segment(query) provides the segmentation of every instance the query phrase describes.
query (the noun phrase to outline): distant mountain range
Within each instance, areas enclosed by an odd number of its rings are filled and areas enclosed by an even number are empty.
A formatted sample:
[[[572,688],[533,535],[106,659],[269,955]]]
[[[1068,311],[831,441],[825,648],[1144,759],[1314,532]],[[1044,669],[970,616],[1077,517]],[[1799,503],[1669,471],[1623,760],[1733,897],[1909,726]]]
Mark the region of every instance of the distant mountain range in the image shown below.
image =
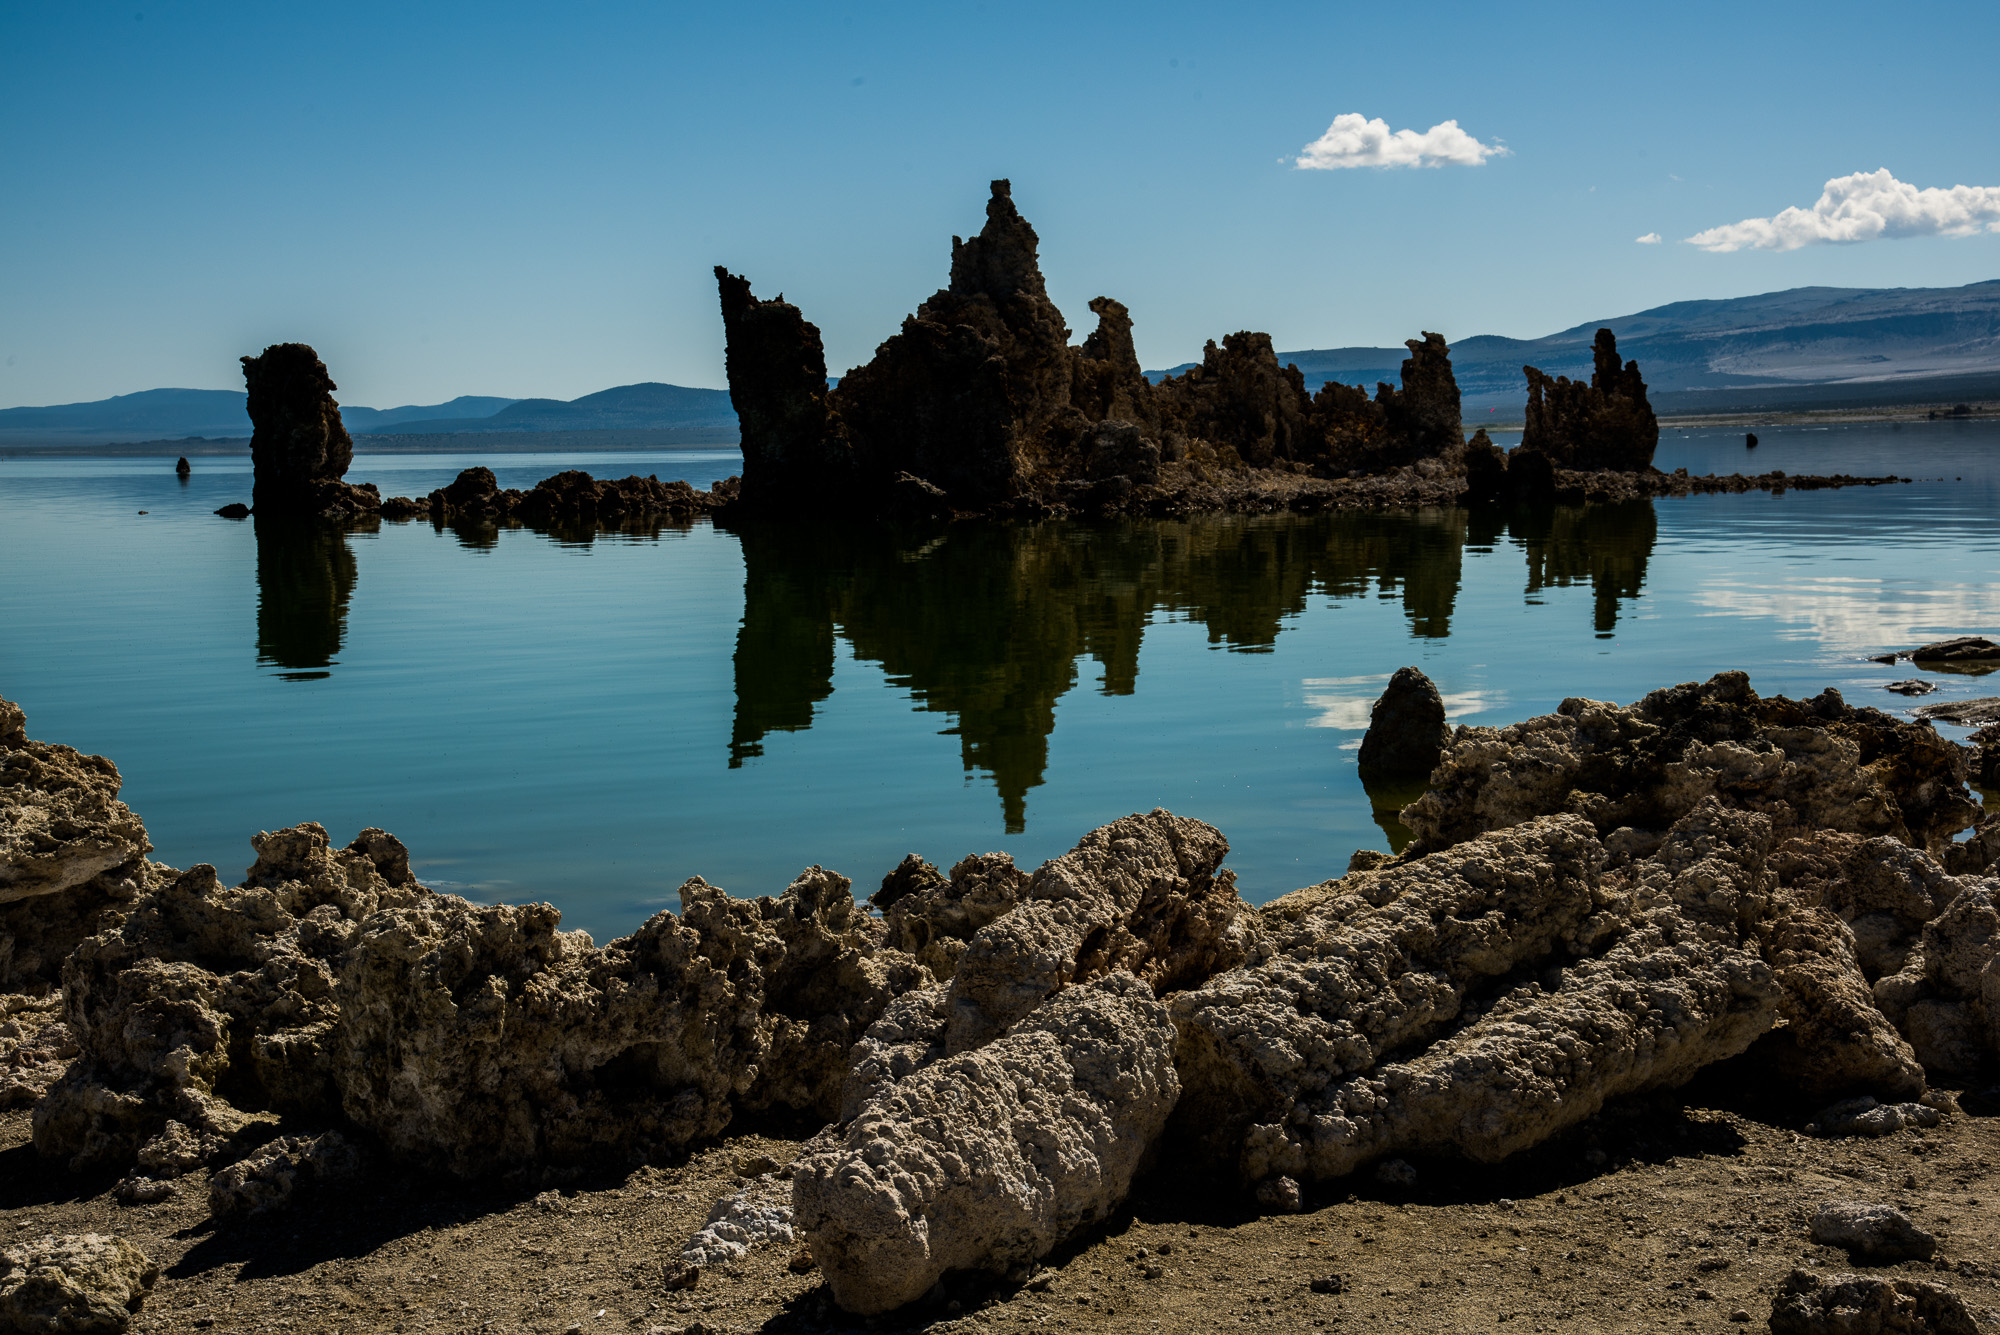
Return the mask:
[[[1588,376],[1595,329],[1611,327],[1624,357],[1637,360],[1662,414],[1848,407],[2000,397],[2000,280],[1942,289],[1799,288],[1736,299],[1678,302],[1630,315],[1586,322],[1539,339],[1473,336],[1453,345],[1452,358],[1468,421],[1518,419],[1525,397],[1524,364],[1554,375]],[[571,401],[464,396],[443,403],[386,409],[342,405],[343,419],[355,435],[634,430],[734,432],[737,422],[727,391],[650,382],[611,388]],[[195,437],[243,438],[250,432],[241,391],[156,389],[91,403],[0,409],[0,444],[88,444]],[[1398,381],[1404,348],[1350,347],[1279,352],[1279,360],[1298,365],[1312,388],[1331,380],[1367,385]],[[1147,374],[1155,379],[1187,369],[1186,364]]]
[[[441,404],[404,406],[385,410],[342,404],[342,419],[353,435],[569,431],[611,429],[699,429],[735,431],[736,418],[726,391],[650,382],[607,389],[572,401],[462,396]],[[0,443],[71,442],[81,445],[118,441],[205,437],[245,438],[251,433],[243,392],[158,388],[91,403],[0,409]]]
[[[1617,335],[1621,356],[1637,361],[1662,411],[1699,411],[1706,402],[1734,410],[1755,403],[1895,403],[1973,393],[2000,370],[2000,280],[1942,289],[1854,289],[1811,287],[1733,299],[1674,303],[1625,316],[1589,321],[1536,340],[1476,335],[1453,344],[1451,357],[1469,421],[1488,412],[1518,414],[1525,399],[1524,364],[1554,375],[1589,376],[1594,331],[1607,326]],[[1329,381],[1357,384],[1397,383],[1405,348],[1353,347],[1278,352],[1279,362],[1297,364],[1313,389]],[[1193,363],[1149,373],[1151,378],[1180,373]]]

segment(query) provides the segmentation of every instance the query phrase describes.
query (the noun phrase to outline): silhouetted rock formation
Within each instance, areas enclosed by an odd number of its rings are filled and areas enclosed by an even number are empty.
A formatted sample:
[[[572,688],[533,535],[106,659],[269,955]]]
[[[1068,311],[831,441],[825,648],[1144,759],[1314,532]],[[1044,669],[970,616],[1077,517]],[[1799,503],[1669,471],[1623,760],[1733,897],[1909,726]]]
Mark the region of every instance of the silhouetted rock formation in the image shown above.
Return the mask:
[[[710,511],[735,496],[735,479],[725,479],[707,491],[699,491],[683,480],[663,482],[654,475],[598,480],[583,470],[567,470],[542,480],[531,490],[501,489],[491,468],[477,466],[462,471],[453,482],[428,494],[428,512],[437,521],[513,520],[540,528],[567,524],[612,525],[642,516],[686,520]]]
[[[338,519],[379,511],[380,497],[373,485],[353,486],[341,480],[352,460],[353,447],[331,392],[337,387],[311,346],[293,343],[272,345],[259,357],[241,357],[247,388],[247,409],[253,425],[251,448],[254,470],[253,507],[265,515],[323,515]]]
[[[1076,348],[1038,268],[1038,236],[1014,205],[1008,181],[994,181],[984,229],[969,241],[954,237],[950,284],[923,303],[869,361],[827,391],[820,332],[787,302],[757,300],[746,280],[717,267],[731,394],[742,420],[745,504],[756,509],[818,509],[835,504],[893,518],[982,511],[1139,510],[1162,514],[1227,507],[1234,492],[1245,508],[1269,508],[1270,498],[1244,481],[1258,470],[1279,472],[1281,489],[1311,478],[1377,472],[1435,461],[1438,476],[1459,466],[1459,398],[1444,340],[1433,333],[1411,343],[1401,390],[1383,384],[1372,402],[1361,389],[1333,385],[1311,396],[1298,369],[1279,365],[1267,334],[1244,331],[1207,346],[1202,364],[1154,386],[1140,370],[1128,309],[1106,296],[1091,301],[1098,327]]]
[[[184,456],[177,458],[176,469],[177,476],[186,477],[191,474],[191,466],[188,459]]]
[[[726,370],[732,401],[738,415],[744,466],[744,495],[749,503],[760,505],[810,504],[814,496],[848,484],[854,463],[843,436],[829,415],[825,358],[819,330],[781,296],[768,302],[755,299],[748,281],[715,266],[726,333]]]
[[[1362,741],[1357,763],[1363,768],[1384,775],[1429,775],[1452,738],[1443,698],[1434,683],[1418,668],[1407,666],[1396,670],[1383,694],[1372,708],[1370,725]]]
[[[1595,370],[1588,385],[1562,377],[1549,377],[1533,367],[1523,367],[1530,389],[1520,450],[1545,455],[1556,468],[1637,472],[1649,469],[1658,440],[1658,427],[1636,362],[1620,363],[1612,330],[1598,329],[1594,348]]]

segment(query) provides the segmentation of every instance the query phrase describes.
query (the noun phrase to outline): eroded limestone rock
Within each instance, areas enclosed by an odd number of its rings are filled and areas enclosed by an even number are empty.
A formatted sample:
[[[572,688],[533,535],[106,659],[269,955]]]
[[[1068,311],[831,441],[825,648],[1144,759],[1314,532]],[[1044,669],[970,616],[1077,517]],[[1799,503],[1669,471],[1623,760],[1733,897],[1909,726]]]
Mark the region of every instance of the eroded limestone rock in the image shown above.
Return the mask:
[[[704,1226],[681,1246],[682,1266],[706,1269],[731,1263],[759,1246],[793,1243],[795,1236],[791,1178],[789,1173],[763,1173],[713,1205]]]
[[[62,1019],[61,997],[52,995],[0,994],[0,1109],[30,1105],[40,1099],[47,1087],[56,1081],[79,1050]]]
[[[856,909],[847,880],[812,867],[779,897],[740,901],[696,879],[681,887],[682,915],[658,914],[633,935],[596,950],[584,934],[558,931],[559,914],[549,905],[479,907],[442,895],[380,913],[364,925],[342,967],[335,1078],[346,1114],[405,1156],[466,1175],[519,1164],[575,1162],[676,1147],[719,1132],[736,1112],[782,1106],[832,1117],[837,1110],[847,1051],[897,994],[928,980],[928,973],[903,953],[878,949],[883,926]]]
[[[1814,1211],[1808,1225],[1814,1242],[1847,1250],[1852,1261],[1885,1264],[1908,1260],[1929,1260],[1935,1252],[1937,1238],[1917,1225],[1900,1210],[1884,1203],[1850,1202],[1828,1202]]]
[[[0,1330],[20,1332],[24,1335],[113,1335],[126,1329],[132,1315],[157,1280],[160,1268],[125,1238],[87,1232],[79,1235],[47,1235],[0,1249]]]
[[[1063,987],[1118,970],[1133,972],[1163,995],[1243,961],[1249,948],[1253,920],[1235,891],[1233,874],[1220,868],[1228,843],[1215,828],[1157,809],[1150,814],[1126,816],[1085,836],[1072,851],[1043,865],[1029,879],[1015,908],[978,931],[957,964],[946,1001],[948,1050],[961,1053],[989,1041]]]
[[[100,924],[106,913],[131,900],[157,874],[144,856],[153,849],[140,820],[118,797],[122,780],[115,765],[104,757],[85,755],[68,746],[29,740],[22,708],[0,698],[0,992],[41,991],[55,982],[63,958]]]
[[[1430,856],[1350,877],[1267,907],[1265,958],[1172,999],[1185,1092],[1175,1124],[1219,1169],[1251,1182],[1280,1174],[1304,1180],[1342,1176],[1378,1159],[1415,1150],[1495,1162],[1594,1113],[1608,1097],[1683,1082],[1702,1066],[1739,1053],[1775,1023],[1781,990],[1747,930],[1762,910],[1759,889],[1771,823],[1710,801],[1687,816],[1649,862],[1607,874],[1608,857],[1589,822],[1573,815],[1542,817]]]
[[[793,1210],[840,1305],[862,1314],[886,1311],[919,1297],[949,1270],[1000,1270],[1034,1260],[1116,1208],[1159,1135],[1178,1094],[1172,1025],[1148,983],[1121,971],[1061,991],[984,1048],[947,1058],[909,1076],[866,1104],[838,1139],[802,1156],[794,1167]]]
[[[1873,988],[1877,1005],[1909,1040],[1924,1067],[1938,1074],[1961,1079],[1976,1077],[2000,1051],[2000,932],[2000,879],[1968,880],[1960,894],[1927,924],[1900,971],[1880,979]]]
[[[336,1103],[331,1078],[332,1036],[341,1009],[334,995],[336,966],[365,916],[429,896],[410,876],[407,849],[381,830],[364,830],[346,849],[334,849],[322,827],[311,823],[253,837],[258,858],[240,887],[223,887],[212,867],[202,863],[141,897],[115,926],[81,943],[62,970],[66,1021],[83,1054],[34,1110],[37,1148],[77,1165],[129,1161],[177,1121],[199,1142],[202,1157],[222,1152],[256,1115],[282,1111],[324,1116]]]
[[[1402,812],[1421,854],[1546,813],[1568,810],[1585,815],[1609,839],[1628,826],[1639,848],[1708,796],[1774,817],[1779,832],[1813,830],[1887,836],[1936,855],[1980,814],[1963,787],[1968,772],[1965,753],[1929,728],[1870,708],[1848,706],[1832,688],[1808,700],[1756,696],[1745,673],[1727,671],[1708,680],[1653,692],[1629,708],[1572,697],[1554,713],[1500,728],[1459,727],[1436,775],[1432,790]]]

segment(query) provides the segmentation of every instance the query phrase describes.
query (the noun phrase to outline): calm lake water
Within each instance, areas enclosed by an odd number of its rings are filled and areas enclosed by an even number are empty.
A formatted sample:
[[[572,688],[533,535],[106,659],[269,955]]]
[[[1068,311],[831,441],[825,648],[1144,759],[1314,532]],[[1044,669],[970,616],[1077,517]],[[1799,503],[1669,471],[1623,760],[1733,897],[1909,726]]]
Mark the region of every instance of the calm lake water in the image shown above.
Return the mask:
[[[549,899],[600,941],[629,930],[696,873],[739,894],[775,893],[811,862],[844,872],[864,894],[908,851],[945,866],[968,853],[1003,848],[1031,867],[1114,816],[1162,805],[1224,829],[1245,896],[1257,902],[1341,872],[1352,849],[1389,843],[1353,763],[1370,704],[1393,669],[1414,662],[1440,683],[1456,720],[1499,724],[1550,710],[1569,694],[1626,702],[1655,687],[1744,667],[1761,693],[1843,690],[1855,702],[1909,708],[1882,685],[1917,673],[1866,662],[1865,655],[1962,632],[2000,635],[2000,423],[1766,429],[1748,455],[1740,431],[1669,432],[1656,461],[1665,469],[1893,472],[1926,480],[1907,486],[1487,514],[1459,510],[1110,524],[966,525],[923,536],[792,525],[725,531],[706,523],[626,535],[438,530],[423,521],[352,533],[276,531],[209,513],[249,494],[249,460],[200,459],[184,484],[166,459],[0,459],[0,693],[27,708],[30,734],[112,757],[165,862],[247,866],[251,831],[318,819],[342,842],[369,824],[398,833],[428,883],[485,900]],[[738,469],[735,451],[598,456],[361,456],[349,478],[418,496],[477,461],[519,487],[565,467],[710,481]],[[2000,692],[2000,679],[1940,675],[1933,701]]]

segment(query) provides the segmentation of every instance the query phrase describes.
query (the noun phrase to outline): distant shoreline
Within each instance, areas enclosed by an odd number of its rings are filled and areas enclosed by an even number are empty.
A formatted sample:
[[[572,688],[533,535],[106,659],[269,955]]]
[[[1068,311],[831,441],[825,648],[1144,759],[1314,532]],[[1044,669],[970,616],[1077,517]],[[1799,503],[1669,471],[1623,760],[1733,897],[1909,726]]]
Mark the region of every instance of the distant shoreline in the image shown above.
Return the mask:
[[[622,453],[738,449],[738,433],[722,429],[675,428],[671,429],[595,429],[536,432],[497,432],[366,434],[353,436],[357,456],[427,454],[485,455]],[[1953,413],[1960,404],[1947,402],[1831,408],[1660,415],[1662,429],[1855,424],[1893,422],[2000,420],[2000,399],[1962,403],[1970,412]],[[165,439],[141,441],[66,441],[50,435],[13,442],[0,433],[0,458],[105,457],[159,458],[247,457],[249,437]],[[1468,436],[1477,429],[1505,433],[1520,432],[1522,421],[1465,420],[1461,425]]]
[[[616,429],[533,432],[490,432],[354,435],[356,456],[424,454],[498,455],[530,453],[609,453],[738,449],[738,433],[720,429],[678,428],[674,429]],[[248,457],[249,436],[222,438],[195,438],[125,442],[107,441],[67,442],[48,437],[13,443],[0,438],[0,458],[33,457]]]

